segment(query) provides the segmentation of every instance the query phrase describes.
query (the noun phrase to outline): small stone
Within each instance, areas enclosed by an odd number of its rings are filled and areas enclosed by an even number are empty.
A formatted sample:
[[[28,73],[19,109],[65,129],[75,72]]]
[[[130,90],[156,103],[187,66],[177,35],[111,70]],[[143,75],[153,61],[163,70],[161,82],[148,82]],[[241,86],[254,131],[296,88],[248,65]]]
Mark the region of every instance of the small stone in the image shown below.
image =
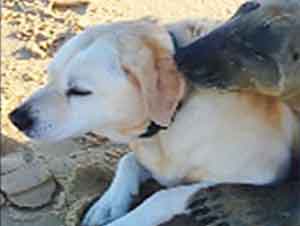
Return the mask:
[[[36,33],[35,40],[38,42],[40,42],[48,40],[49,38],[43,34],[42,33],[38,33],[37,35]]]
[[[13,203],[15,205],[19,207],[26,207],[35,208],[44,206],[52,201],[53,195],[56,189],[56,183],[52,180],[47,181],[47,182],[29,190],[18,194],[8,196],[9,201]]]
[[[90,0],[53,0],[51,1],[52,5],[63,6],[71,6],[81,4],[85,4],[90,3]]]
[[[20,167],[14,167],[14,170],[8,171],[6,169],[6,174],[1,175],[1,190],[6,193],[8,200],[18,206],[23,207],[27,207],[34,208],[43,206],[50,202],[53,195],[56,189],[56,184],[51,174],[46,167],[42,161],[34,160],[31,162],[26,162],[26,159],[23,158],[23,162],[18,165]],[[7,161],[5,163],[7,166]]]
[[[17,59],[22,60],[30,59],[30,58],[34,57],[34,53],[32,51],[25,47],[22,48],[14,52],[14,55]]]
[[[33,81],[33,79],[28,73],[24,73],[22,76],[23,81],[27,82],[32,81]]]
[[[49,180],[50,177],[51,179],[51,175],[50,173],[42,163],[43,162],[37,161],[32,162],[21,167],[10,173],[5,174],[1,176],[1,189],[8,195],[12,195],[29,190],[32,188],[42,184]]]
[[[28,43],[28,46],[20,48],[12,54],[17,58],[15,59],[24,60],[35,58],[37,59],[45,57],[45,53],[38,47],[36,43],[32,44],[33,43]]]

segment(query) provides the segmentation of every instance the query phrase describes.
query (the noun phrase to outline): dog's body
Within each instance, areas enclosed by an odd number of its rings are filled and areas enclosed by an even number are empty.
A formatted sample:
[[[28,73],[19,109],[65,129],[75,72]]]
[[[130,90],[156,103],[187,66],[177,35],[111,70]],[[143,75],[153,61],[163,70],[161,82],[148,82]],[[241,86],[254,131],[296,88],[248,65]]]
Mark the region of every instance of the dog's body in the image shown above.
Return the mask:
[[[165,185],[172,185],[184,182],[188,183],[202,181],[207,181],[221,183],[239,183],[266,184],[274,182],[284,176],[287,171],[291,157],[292,144],[296,130],[297,120],[289,108],[274,98],[246,93],[221,93],[209,90],[194,90],[183,105],[182,109],[176,114],[176,118],[167,130],[150,139],[137,141],[132,144],[132,149],[141,163],[154,174],[157,180]]]
[[[282,179],[289,169],[298,131],[296,116],[290,108],[275,97],[269,97],[249,92],[222,92],[210,89],[199,89],[192,86],[176,68],[172,59],[174,51],[172,40],[165,28],[152,21],[138,21],[96,27],[88,30],[68,42],[59,52],[49,68],[51,79],[49,85],[28,101],[11,115],[12,120],[28,135],[34,138],[57,140],[92,130],[119,142],[130,142],[134,154],[129,154],[120,161],[116,175],[110,188],[104,195],[90,210],[84,220],[83,225],[93,226],[110,223],[109,226],[155,226],[168,220],[175,215],[186,212],[186,205],[191,195],[200,189],[220,183],[246,183],[260,185],[272,183]],[[187,183],[192,185],[174,187],[156,194],[135,210],[126,215],[133,195],[138,193],[139,184],[150,178],[154,178],[160,183],[169,187]],[[186,44],[196,38],[190,34],[198,25],[193,26],[187,23],[181,23],[178,29],[175,25],[168,27],[175,35],[180,46]],[[150,122],[169,127],[151,137],[145,138],[138,137],[148,128]],[[20,115],[23,108],[22,114],[32,118],[21,126],[17,119]],[[183,106],[176,112],[180,101]]]

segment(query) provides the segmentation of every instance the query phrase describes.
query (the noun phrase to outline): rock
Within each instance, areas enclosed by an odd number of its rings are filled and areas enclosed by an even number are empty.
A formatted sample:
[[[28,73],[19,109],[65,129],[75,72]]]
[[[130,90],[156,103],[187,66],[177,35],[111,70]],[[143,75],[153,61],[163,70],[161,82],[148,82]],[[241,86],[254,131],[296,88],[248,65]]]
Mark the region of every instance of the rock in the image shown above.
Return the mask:
[[[29,164],[25,164],[25,165],[10,173],[4,174],[1,178],[2,182],[1,187],[1,189],[9,195],[17,194],[18,193],[29,190],[32,188],[44,183],[51,177],[51,175],[44,165],[39,161],[35,161],[35,162]]]
[[[4,158],[3,161],[4,165],[8,165],[7,161],[12,162],[15,164],[14,170],[8,171],[7,169],[5,174],[1,175],[1,190],[6,194],[8,199],[17,206],[34,208],[43,206],[51,201],[52,196],[56,189],[56,185],[50,173],[43,162],[39,160],[34,160],[28,163],[25,157],[22,162],[19,157],[14,158],[16,159],[11,158],[11,159]]]
[[[19,49],[12,54],[17,58],[15,59],[23,60],[27,60],[31,58],[39,58],[41,57],[39,52],[34,51],[34,50],[27,47],[21,47],[23,48]]]
[[[15,205],[19,207],[28,207],[33,208],[42,207],[46,205],[52,201],[53,196],[56,189],[56,183],[52,180],[47,181],[47,182],[29,190],[18,194],[10,195],[8,197],[9,201],[13,203]]]
[[[53,0],[51,1],[52,5],[56,6],[54,5],[61,6],[71,6],[75,5],[84,4],[90,3],[90,0]]]

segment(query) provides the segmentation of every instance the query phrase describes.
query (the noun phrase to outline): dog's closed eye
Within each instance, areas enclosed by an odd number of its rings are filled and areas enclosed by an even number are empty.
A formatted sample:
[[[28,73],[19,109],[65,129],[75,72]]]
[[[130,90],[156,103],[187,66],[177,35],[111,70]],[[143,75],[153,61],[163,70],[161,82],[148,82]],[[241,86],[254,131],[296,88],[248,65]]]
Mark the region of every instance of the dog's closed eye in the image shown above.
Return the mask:
[[[74,88],[70,88],[66,93],[66,94],[68,97],[73,96],[87,96],[92,94],[92,92],[88,90],[85,90],[77,88],[78,87],[72,87]]]

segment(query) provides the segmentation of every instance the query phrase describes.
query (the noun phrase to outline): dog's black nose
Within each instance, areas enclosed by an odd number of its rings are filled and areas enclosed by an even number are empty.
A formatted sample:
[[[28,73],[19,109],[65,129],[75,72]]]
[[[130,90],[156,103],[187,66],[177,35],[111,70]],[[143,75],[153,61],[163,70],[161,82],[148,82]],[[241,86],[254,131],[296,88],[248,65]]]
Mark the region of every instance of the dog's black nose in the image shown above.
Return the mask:
[[[19,130],[24,131],[30,129],[33,125],[34,121],[30,114],[29,110],[22,107],[16,109],[9,114],[9,118],[11,121]]]

